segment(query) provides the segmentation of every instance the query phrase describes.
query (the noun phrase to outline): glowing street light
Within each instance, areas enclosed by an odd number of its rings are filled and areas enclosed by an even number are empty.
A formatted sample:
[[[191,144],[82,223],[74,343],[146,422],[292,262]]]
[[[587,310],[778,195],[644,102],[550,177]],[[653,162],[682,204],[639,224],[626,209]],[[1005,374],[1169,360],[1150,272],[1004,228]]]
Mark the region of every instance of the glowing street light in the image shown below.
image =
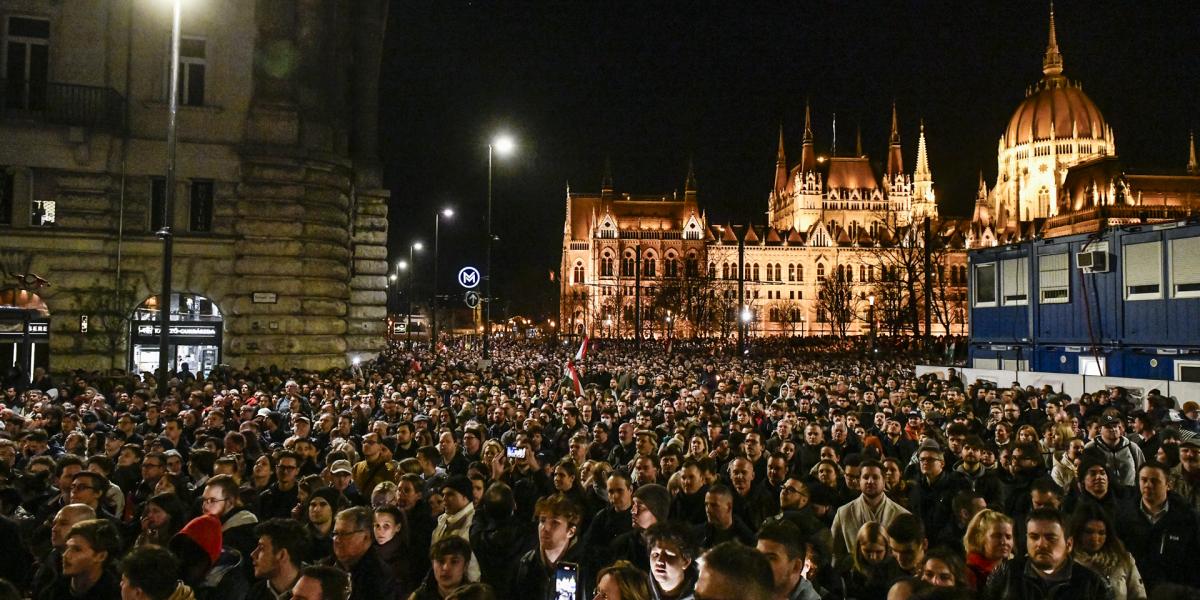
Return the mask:
[[[490,311],[493,297],[491,288],[492,276],[492,247],[494,238],[492,222],[493,186],[493,157],[497,154],[502,157],[510,155],[515,151],[516,145],[515,139],[510,135],[502,133],[495,136],[488,146],[488,189],[486,223],[486,256],[484,277],[485,285],[484,335],[482,348],[483,360],[488,361],[490,357],[490,340],[491,324]]]
[[[749,307],[744,307],[741,313],[741,318],[744,323],[750,323],[753,317],[753,315]]]
[[[440,221],[443,217],[448,219],[454,216],[454,210],[447,206],[435,214],[435,231],[434,254],[433,285],[433,295],[431,305],[431,322],[430,349],[435,351],[437,342],[438,333],[437,314],[438,292],[439,250],[439,239]]]

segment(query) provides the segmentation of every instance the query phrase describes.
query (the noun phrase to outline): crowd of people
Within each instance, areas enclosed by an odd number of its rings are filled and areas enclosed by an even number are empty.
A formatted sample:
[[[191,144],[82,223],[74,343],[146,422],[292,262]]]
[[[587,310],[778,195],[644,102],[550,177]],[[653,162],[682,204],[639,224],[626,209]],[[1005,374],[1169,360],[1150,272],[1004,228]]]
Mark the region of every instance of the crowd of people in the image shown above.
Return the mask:
[[[563,374],[575,346],[499,340],[486,364],[476,349],[453,341],[436,349],[394,345],[372,362],[322,373],[272,367],[173,373],[161,398],[155,378],[82,372],[59,380],[39,371],[32,384],[8,383],[0,397],[0,598],[168,600],[394,600],[415,599],[776,600],[944,598],[1099,599],[1191,598],[1200,594],[1200,571],[1187,566],[1200,550],[1200,404],[1151,392],[1137,399],[1120,387],[1072,398],[1054,389],[965,380],[953,368],[917,377],[911,341],[808,339],[758,339],[745,354],[711,341],[646,342],[597,340],[574,366],[580,380]]]

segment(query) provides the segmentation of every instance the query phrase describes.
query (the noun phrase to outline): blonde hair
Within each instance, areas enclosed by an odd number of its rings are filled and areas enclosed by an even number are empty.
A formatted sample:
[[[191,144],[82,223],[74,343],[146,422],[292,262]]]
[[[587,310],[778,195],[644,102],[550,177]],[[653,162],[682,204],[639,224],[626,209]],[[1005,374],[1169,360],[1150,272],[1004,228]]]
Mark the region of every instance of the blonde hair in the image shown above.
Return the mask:
[[[1002,524],[1013,525],[1013,519],[1007,515],[990,509],[984,509],[974,515],[968,525],[963,540],[964,547],[967,553],[974,552],[983,553],[984,542],[989,531],[994,527]]]
[[[860,573],[864,574],[872,567],[867,564],[862,554],[862,547],[866,544],[881,543],[886,547],[886,552],[890,553],[891,547],[891,543],[885,529],[881,523],[872,521],[863,524],[857,533],[856,537],[852,562],[853,568]]]

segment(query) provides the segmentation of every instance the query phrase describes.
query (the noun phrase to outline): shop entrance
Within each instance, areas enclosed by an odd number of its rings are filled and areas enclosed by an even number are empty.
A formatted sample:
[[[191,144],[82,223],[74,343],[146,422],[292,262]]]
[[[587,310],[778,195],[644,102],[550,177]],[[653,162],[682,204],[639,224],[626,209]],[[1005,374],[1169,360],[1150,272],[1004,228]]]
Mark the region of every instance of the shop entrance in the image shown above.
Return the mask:
[[[216,304],[206,297],[188,293],[175,293],[171,295],[169,319],[169,366],[172,371],[179,371],[186,365],[187,370],[199,377],[206,374],[220,362],[222,341],[223,319],[220,311]],[[134,311],[130,334],[130,361],[132,370],[137,373],[157,371],[159,363],[159,307],[158,296],[151,296]]]
[[[43,299],[32,291],[13,288],[0,289],[0,381],[29,383],[36,368],[49,369],[49,311]]]

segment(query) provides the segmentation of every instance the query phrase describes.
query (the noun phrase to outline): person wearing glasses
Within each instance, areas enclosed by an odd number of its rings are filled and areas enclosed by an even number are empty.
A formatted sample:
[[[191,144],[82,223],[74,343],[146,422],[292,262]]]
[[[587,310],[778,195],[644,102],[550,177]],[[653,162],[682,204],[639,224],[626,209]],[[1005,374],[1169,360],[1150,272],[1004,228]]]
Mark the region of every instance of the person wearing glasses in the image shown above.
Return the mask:
[[[229,475],[216,475],[207,481],[202,493],[201,506],[202,512],[216,517],[222,521],[222,532],[225,545],[237,550],[244,556],[249,557],[257,544],[255,529],[259,523],[256,515],[241,505],[238,483]]]
[[[276,473],[276,482],[260,495],[260,508],[257,515],[262,519],[279,518],[290,518],[293,509],[298,502],[297,480],[301,458],[296,453],[289,451],[284,451],[279,454],[275,467]]]
[[[356,506],[337,513],[333,528],[333,556],[325,563],[349,573],[351,582],[349,600],[383,600],[397,597],[398,584],[392,571],[384,565],[379,556],[374,541],[374,515],[371,508]]]

